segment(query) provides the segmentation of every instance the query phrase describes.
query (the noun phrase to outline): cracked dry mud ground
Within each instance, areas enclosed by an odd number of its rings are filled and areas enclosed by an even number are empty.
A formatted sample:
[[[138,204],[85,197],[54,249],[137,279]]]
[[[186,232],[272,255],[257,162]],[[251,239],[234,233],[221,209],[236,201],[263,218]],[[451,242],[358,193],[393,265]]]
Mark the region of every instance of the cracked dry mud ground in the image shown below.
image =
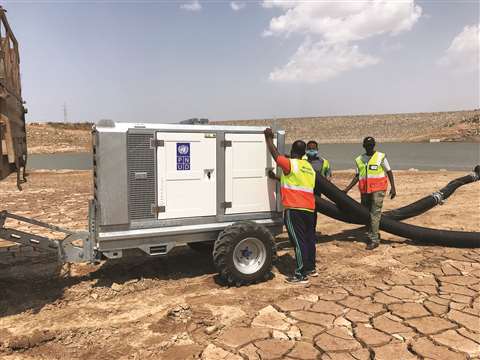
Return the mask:
[[[285,236],[279,236],[280,256],[271,281],[247,287],[227,288],[218,283],[211,260],[187,248],[179,248],[166,258],[149,258],[137,256],[94,266],[78,264],[61,267],[53,256],[28,249],[0,250],[0,359],[286,359],[480,359],[480,249],[458,249],[416,245],[382,232],[383,244],[373,252],[365,251],[360,232],[354,227],[319,216],[318,228],[321,232],[317,249],[317,261],[320,277],[312,279],[310,287],[293,287],[283,283],[283,275],[292,269],[292,250],[286,247]],[[86,202],[90,194],[91,180],[89,172],[32,173],[24,193],[16,192],[13,178],[0,185],[0,205],[10,210],[75,229],[86,228]],[[476,231],[480,231],[479,204],[480,187],[478,183],[460,188],[444,206],[436,208],[411,221],[417,225]],[[385,201],[385,209],[391,209],[409,203],[439,188],[462,173],[442,172],[397,172],[398,199]],[[334,180],[339,185],[347,183],[350,173],[337,173]]]

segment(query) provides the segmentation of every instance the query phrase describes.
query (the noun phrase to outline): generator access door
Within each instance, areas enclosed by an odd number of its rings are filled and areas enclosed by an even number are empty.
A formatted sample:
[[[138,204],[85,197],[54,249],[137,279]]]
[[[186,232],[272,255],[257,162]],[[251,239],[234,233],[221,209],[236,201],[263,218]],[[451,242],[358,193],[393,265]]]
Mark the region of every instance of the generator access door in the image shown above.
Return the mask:
[[[276,211],[276,186],[275,181],[269,179],[267,174],[269,169],[274,169],[272,164],[273,160],[267,149],[263,134],[227,134],[225,136],[226,144],[229,144],[225,148],[225,200],[228,205],[225,210],[225,214],[234,214]]]
[[[157,139],[158,210],[158,219],[170,219],[190,217],[211,216],[216,216],[216,139],[214,135],[202,133],[179,133],[157,132]]]

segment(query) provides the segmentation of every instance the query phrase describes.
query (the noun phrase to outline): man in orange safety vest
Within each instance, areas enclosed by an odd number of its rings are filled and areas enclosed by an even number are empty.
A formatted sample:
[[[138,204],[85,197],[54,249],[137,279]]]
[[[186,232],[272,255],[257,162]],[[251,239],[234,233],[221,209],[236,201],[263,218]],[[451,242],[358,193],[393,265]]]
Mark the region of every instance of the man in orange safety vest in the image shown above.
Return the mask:
[[[367,245],[367,250],[372,250],[379,246],[380,241],[379,230],[383,202],[388,185],[387,176],[391,186],[390,195],[392,200],[396,195],[396,189],[393,174],[385,154],[375,151],[375,139],[372,137],[366,137],[363,141],[363,146],[366,152],[355,159],[356,173],[351,182],[344,191],[346,193],[358,182],[361,195],[361,203],[370,211],[370,220],[368,228],[368,235],[369,241]]]

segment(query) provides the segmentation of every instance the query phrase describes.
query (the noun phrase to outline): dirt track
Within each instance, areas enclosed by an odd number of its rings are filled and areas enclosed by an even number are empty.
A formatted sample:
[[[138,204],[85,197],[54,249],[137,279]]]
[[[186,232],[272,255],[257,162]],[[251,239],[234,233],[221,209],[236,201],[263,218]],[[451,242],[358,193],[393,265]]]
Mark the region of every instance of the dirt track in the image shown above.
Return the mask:
[[[417,246],[395,236],[383,233],[384,243],[374,252],[365,252],[361,232],[350,226],[319,216],[318,229],[321,233],[317,250],[317,265],[321,276],[313,279],[310,287],[290,287],[283,282],[283,275],[292,271],[293,253],[288,247],[285,236],[279,237],[280,257],[272,281],[242,288],[227,288],[219,284],[210,258],[186,248],[179,249],[166,258],[135,257],[97,265],[58,266],[53,256],[26,250],[8,251],[0,249],[0,359],[186,359],[200,357],[207,359],[270,359],[287,357],[301,359],[455,359],[478,358],[480,353],[480,250],[450,249],[432,246]],[[86,228],[87,201],[90,196],[91,180],[89,172],[33,172],[24,192],[18,193],[12,177],[0,185],[0,207],[74,229]],[[411,221],[418,225],[449,229],[480,231],[480,182],[461,188],[443,205]],[[399,196],[394,200],[386,200],[385,209],[391,209],[409,203],[439,188],[463,173],[445,172],[396,172]],[[338,172],[333,181],[342,186],[350,179],[349,172]]]

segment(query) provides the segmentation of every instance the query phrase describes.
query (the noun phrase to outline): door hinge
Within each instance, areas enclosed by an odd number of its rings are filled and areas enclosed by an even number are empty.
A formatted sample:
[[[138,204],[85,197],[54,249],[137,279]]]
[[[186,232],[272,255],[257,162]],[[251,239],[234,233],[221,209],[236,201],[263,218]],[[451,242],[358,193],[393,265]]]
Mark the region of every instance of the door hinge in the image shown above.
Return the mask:
[[[224,147],[232,147],[232,141],[227,140],[223,140],[221,143],[221,146]]]
[[[225,209],[230,208],[232,208],[232,202],[222,202],[221,205],[221,207]]]
[[[166,212],[166,208],[165,206],[161,206],[153,205],[152,203],[152,214],[157,215],[160,213],[162,213]]]
[[[163,147],[165,146],[164,140],[151,139],[150,143],[150,147],[152,148]]]

